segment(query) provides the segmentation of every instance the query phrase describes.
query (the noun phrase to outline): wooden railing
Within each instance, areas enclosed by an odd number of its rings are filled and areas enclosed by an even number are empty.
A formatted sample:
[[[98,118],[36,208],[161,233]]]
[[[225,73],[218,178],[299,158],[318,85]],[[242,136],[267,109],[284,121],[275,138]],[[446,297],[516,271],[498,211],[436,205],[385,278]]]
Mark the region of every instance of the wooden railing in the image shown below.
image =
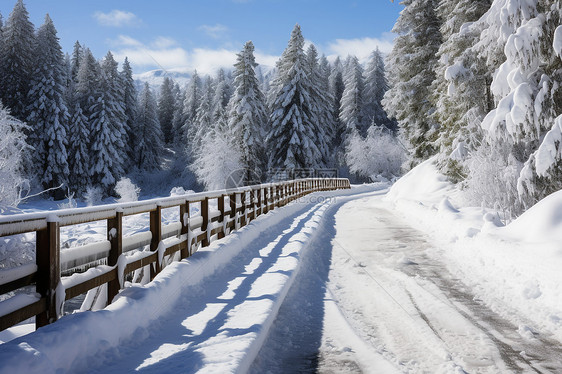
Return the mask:
[[[220,239],[263,214],[312,192],[351,188],[347,179],[326,179],[314,178],[251,186],[242,188],[185,195],[137,202],[0,217],[0,237],[30,233],[35,232],[36,262],[7,270],[0,270],[0,295],[12,292],[24,287],[35,285],[37,295],[18,294],[0,303],[0,331],[35,316],[37,328],[56,321],[60,315],[63,302],[107,283],[107,299],[110,303],[122,287],[125,275],[149,265],[151,279],[162,270],[166,257],[180,253],[179,259],[190,257],[200,246],[208,246],[214,239]],[[107,220],[107,240],[74,248],[60,250],[60,231],[61,227],[93,222]],[[149,213],[149,231],[123,238],[123,217],[142,214]],[[162,226],[162,209],[179,207],[179,221]],[[87,272],[74,277],[72,282],[61,282],[61,277],[83,272],[87,268],[95,268],[95,274],[91,277]],[[151,251],[137,251],[134,256],[124,256],[125,253],[141,249],[148,245]],[[198,208],[198,213],[190,217],[190,207]]]

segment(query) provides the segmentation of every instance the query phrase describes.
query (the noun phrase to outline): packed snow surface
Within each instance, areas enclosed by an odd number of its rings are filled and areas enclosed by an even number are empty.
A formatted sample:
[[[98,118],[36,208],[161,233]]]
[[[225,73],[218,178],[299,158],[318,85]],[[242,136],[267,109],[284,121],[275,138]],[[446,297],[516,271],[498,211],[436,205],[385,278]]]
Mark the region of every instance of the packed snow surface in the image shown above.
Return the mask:
[[[251,224],[185,260],[168,265],[148,286],[128,285],[111,305],[100,311],[68,314],[59,321],[32,333],[23,324],[1,333],[0,362],[0,373],[68,372],[121,373],[233,372],[268,373],[304,372],[461,373],[562,372],[562,291],[560,269],[562,265],[562,193],[554,193],[507,226],[496,211],[466,206],[461,192],[445,180],[430,160],[415,168],[386,191],[386,185],[365,185],[348,190],[312,194],[255,220]]]

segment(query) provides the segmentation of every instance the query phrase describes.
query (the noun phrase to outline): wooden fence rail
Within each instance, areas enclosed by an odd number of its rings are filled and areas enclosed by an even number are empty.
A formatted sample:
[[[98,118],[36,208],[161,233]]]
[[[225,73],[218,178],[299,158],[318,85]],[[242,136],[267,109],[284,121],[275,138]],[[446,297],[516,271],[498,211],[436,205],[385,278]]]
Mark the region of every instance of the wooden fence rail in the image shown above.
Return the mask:
[[[213,240],[222,238],[260,216],[312,192],[350,188],[349,180],[340,178],[310,178],[269,184],[257,185],[234,189],[201,193],[130,203],[113,204],[94,207],[62,210],[0,217],[0,237],[35,232],[36,262],[7,270],[0,270],[0,295],[12,292],[24,287],[35,285],[37,296],[18,294],[0,303],[0,331],[35,316],[37,328],[56,321],[61,314],[62,303],[106,283],[109,303],[123,287],[124,276],[149,265],[151,279],[165,266],[164,259],[179,253],[179,259],[190,257],[200,246],[208,246]],[[107,240],[64,250],[60,250],[60,231],[61,227],[93,222],[107,220]],[[149,213],[149,231],[138,233],[128,237],[123,237],[123,217]],[[162,209],[179,207],[179,221],[162,226]],[[95,268],[95,274],[82,273],[76,280],[61,282],[71,275],[80,273],[89,268]],[[198,215],[190,216],[190,207],[196,205],[200,208]],[[130,252],[141,249],[149,245],[150,251]]]

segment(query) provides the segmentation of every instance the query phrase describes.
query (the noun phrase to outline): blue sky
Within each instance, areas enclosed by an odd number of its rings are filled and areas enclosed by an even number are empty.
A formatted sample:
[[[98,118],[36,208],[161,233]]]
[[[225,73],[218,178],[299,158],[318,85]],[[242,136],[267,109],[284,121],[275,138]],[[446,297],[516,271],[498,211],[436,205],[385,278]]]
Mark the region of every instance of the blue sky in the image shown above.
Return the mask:
[[[329,56],[353,54],[364,60],[377,45],[383,52],[389,52],[393,36],[390,32],[402,8],[398,1],[382,0],[196,0],[189,1],[173,0],[99,0],[95,1],[77,0],[23,0],[36,27],[43,23],[45,14],[49,13],[58,31],[64,52],[70,52],[76,40],[89,47],[97,58],[103,57],[110,49],[119,61],[127,54],[136,73],[158,68],[189,70],[196,69],[202,73],[211,73],[219,67],[232,65],[236,54],[247,40],[252,40],[256,48],[256,57],[259,64],[273,65],[286,46],[293,26],[299,22],[305,38],[316,45],[321,52]],[[16,0],[1,0],[0,11],[6,21]]]

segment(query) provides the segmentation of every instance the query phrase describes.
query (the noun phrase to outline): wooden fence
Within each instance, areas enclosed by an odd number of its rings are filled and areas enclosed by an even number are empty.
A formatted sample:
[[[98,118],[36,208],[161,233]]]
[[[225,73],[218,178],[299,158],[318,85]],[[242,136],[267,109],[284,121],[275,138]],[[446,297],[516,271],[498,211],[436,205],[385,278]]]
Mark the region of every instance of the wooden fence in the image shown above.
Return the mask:
[[[124,276],[149,265],[151,279],[164,267],[164,258],[180,253],[179,259],[190,257],[200,246],[208,246],[214,239],[220,239],[263,214],[312,192],[351,188],[347,179],[330,179],[310,178],[305,179],[226,190],[111,205],[0,217],[0,237],[29,233],[35,232],[36,263],[0,271],[0,296],[25,287],[35,285],[37,297],[17,295],[0,303],[0,312],[0,331],[35,316],[37,328],[56,321],[60,314],[62,302],[83,294],[92,289],[107,283],[108,302],[110,302],[123,286]],[[60,249],[60,227],[107,220],[107,240],[70,249]],[[149,213],[149,231],[123,238],[123,217],[142,214]],[[69,276],[93,267],[100,270],[93,276],[81,276],[68,287],[61,287],[61,275]],[[162,225],[162,209],[179,207],[179,221]],[[141,249],[149,244],[151,251],[137,251],[134,256],[123,256],[128,252]],[[199,212],[190,217],[190,208],[195,205]],[[78,256],[66,255],[77,252]],[[175,237],[165,243],[161,241]],[[107,266],[96,266],[103,262]]]

